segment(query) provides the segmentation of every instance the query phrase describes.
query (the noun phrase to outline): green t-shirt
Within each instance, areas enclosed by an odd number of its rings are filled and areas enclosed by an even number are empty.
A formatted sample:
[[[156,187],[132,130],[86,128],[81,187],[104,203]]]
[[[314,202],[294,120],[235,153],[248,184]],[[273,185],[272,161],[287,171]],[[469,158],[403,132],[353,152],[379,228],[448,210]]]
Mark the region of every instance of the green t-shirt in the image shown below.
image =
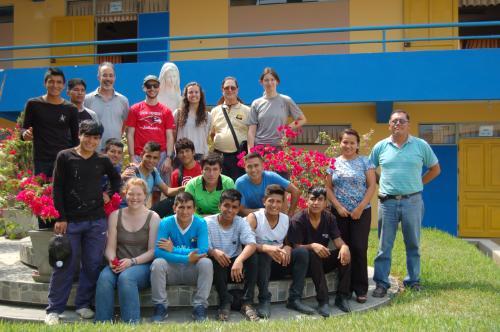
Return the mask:
[[[216,190],[212,192],[206,191],[203,181],[203,176],[201,175],[194,178],[189,181],[185,187],[185,191],[188,192],[194,196],[196,207],[196,213],[203,215],[207,215],[216,214],[220,212],[218,207],[221,194],[224,190],[230,189],[234,189],[235,187],[233,180],[229,177],[221,174]]]

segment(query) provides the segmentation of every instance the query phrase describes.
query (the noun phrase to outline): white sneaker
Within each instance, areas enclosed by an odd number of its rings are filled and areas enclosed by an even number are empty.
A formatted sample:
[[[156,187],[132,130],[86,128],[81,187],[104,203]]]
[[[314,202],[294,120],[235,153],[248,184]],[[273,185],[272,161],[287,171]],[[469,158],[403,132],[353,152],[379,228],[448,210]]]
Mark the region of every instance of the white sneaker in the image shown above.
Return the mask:
[[[59,324],[59,314],[54,312],[52,312],[47,314],[44,321],[46,325],[55,325]]]
[[[89,319],[93,318],[95,314],[94,311],[89,308],[81,308],[75,311],[81,318],[85,319]]]

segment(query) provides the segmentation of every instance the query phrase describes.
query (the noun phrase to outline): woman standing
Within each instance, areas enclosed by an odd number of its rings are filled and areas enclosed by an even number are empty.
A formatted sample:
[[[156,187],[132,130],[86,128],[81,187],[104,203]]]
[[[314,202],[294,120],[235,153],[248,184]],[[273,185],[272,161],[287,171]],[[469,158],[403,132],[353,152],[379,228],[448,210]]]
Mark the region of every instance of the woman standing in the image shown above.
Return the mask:
[[[351,290],[355,292],[357,302],[364,303],[367,299],[368,283],[367,260],[368,239],[371,221],[371,212],[370,201],[375,191],[376,180],[375,173],[375,167],[368,157],[359,155],[360,135],[353,129],[345,129],[342,135],[340,144],[341,154],[335,161],[335,169],[331,171],[331,176],[326,179],[327,196],[333,205],[333,212],[337,219],[342,238],[350,248],[351,254]]]
[[[101,273],[97,282],[96,297],[96,321],[111,321],[114,313],[114,291],[117,287],[120,306],[121,318],[123,322],[136,323],[140,322],[140,307],[139,290],[150,286],[150,263],[154,257],[155,243],[159,221],[158,215],[146,208],[147,186],[144,180],[137,178],[132,178],[126,184],[124,190],[128,207],[113,212],[108,219],[108,240],[105,253],[108,264]]]
[[[207,140],[212,122],[210,113],[205,111],[205,98],[204,93],[200,85],[194,81],[186,85],[183,92],[182,108],[176,110],[174,115],[176,126],[176,141],[184,137],[189,139],[195,144],[195,160],[200,161],[202,156],[208,153],[208,144]]]
[[[280,126],[287,124],[289,116],[295,119],[288,125],[293,129],[299,128],[305,124],[307,120],[304,114],[290,97],[277,93],[277,87],[280,82],[278,74],[271,68],[267,67],[264,70],[260,78],[260,82],[264,89],[264,95],[252,102],[248,123],[249,124],[248,135],[248,150],[257,145],[270,145],[279,148],[281,136],[277,129]]]

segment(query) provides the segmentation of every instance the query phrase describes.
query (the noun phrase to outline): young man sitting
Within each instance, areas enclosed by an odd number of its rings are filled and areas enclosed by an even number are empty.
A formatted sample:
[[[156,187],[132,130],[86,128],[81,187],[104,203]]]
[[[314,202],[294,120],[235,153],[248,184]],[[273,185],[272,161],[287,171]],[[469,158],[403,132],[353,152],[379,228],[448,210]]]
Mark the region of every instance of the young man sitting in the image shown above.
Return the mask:
[[[157,322],[164,320],[168,315],[168,303],[166,285],[197,285],[197,291],[192,301],[193,307],[192,315],[195,321],[206,320],[206,311],[213,278],[213,270],[212,261],[207,257],[208,245],[208,235],[206,222],[201,218],[194,215],[195,205],[193,196],[186,192],[177,194],[174,205],[175,215],[162,219],[159,226],[157,238],[157,246],[155,250],[155,259],[151,266],[151,281],[152,301],[155,306],[152,321]]]
[[[130,177],[138,177],[146,181],[148,188],[148,196],[150,196],[155,186],[159,188],[165,196],[174,196],[181,191],[184,190],[184,187],[172,188],[168,187],[161,178],[160,174],[156,167],[160,159],[160,145],[153,141],[149,141],[144,146],[139,166],[130,166],[122,173],[122,177],[124,184]],[[152,211],[156,211],[153,207]]]
[[[254,255],[256,247],[255,237],[247,222],[238,215],[241,198],[241,194],[236,189],[229,189],[222,192],[219,205],[220,213],[215,215],[204,217],[207,223],[209,236],[209,249],[208,256],[213,259],[214,273],[214,284],[218,293],[219,299],[219,306],[218,319],[222,321],[227,321],[229,317],[230,308],[232,301],[232,297],[227,288],[228,279],[238,283],[244,281],[244,294],[242,298],[242,305],[241,312],[248,320],[255,321],[259,319],[252,305],[257,274],[256,256]]]
[[[292,219],[288,234],[288,239],[295,248],[304,248],[308,250],[310,254],[309,265],[309,272],[315,286],[317,300],[319,304],[318,313],[327,318],[330,314],[328,290],[325,274],[338,267],[339,279],[336,295],[335,303],[343,312],[349,312],[350,308],[348,302],[348,297],[350,293],[350,253],[349,248],[340,237],[340,233],[336,223],[335,216],[326,210],[327,200],[325,187],[311,187],[308,192],[307,209],[296,214]],[[336,249],[334,250],[329,249],[328,245],[331,239]]]
[[[270,318],[270,310],[271,294],[268,288],[270,278],[277,279],[281,279],[287,275],[292,275],[292,283],[290,286],[287,307],[291,308],[305,314],[313,314],[315,310],[301,302],[301,298],[304,286],[304,281],[309,265],[309,252],[304,248],[296,248],[292,249],[285,241],[289,226],[289,217],[285,214],[280,212],[285,198],[285,192],[280,185],[269,185],[265,190],[263,201],[264,208],[251,213],[246,218],[250,226],[255,233],[257,243],[258,271],[257,285],[259,290],[259,305],[256,313],[262,318]]]
[[[180,162],[180,166],[173,171],[171,175],[170,182],[170,186],[173,188],[184,186],[193,178],[202,174],[202,170],[201,166],[194,158],[195,150],[194,143],[190,139],[186,138],[180,138],[175,144],[176,156]]]
[[[265,190],[268,185],[275,184],[279,185],[284,188],[287,192],[291,194],[291,199],[289,208],[287,213],[290,217],[294,214],[297,204],[299,196],[299,190],[292,183],[275,172],[269,171],[264,171],[264,162],[263,157],[258,153],[254,152],[249,154],[245,157],[245,168],[246,174],[238,178],[235,184],[236,188],[242,195],[242,199],[240,212],[244,216],[261,208],[263,208],[263,199]]]
[[[202,173],[203,174],[190,180],[185,187],[185,191],[190,193],[195,197],[197,209],[197,213],[201,215],[210,215],[219,213],[219,205],[221,193],[225,190],[230,189],[234,189],[234,181],[229,177],[221,174],[223,162],[222,156],[217,153],[209,153],[208,155],[204,155],[201,160]]]

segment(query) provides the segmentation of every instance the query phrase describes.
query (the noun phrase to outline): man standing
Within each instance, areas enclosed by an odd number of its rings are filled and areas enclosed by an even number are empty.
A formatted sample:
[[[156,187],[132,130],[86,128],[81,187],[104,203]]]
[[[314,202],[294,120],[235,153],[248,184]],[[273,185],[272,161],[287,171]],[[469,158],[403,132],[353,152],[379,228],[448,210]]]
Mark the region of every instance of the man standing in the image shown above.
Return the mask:
[[[316,296],[318,303],[318,313],[327,318],[330,314],[328,288],[325,274],[338,267],[339,278],[335,301],[335,305],[341,310],[345,312],[350,312],[350,307],[348,303],[348,298],[351,294],[350,287],[350,252],[349,248],[342,239],[334,215],[325,209],[327,204],[326,189],[323,187],[311,187],[308,192],[307,209],[296,214],[292,219],[288,234],[288,241],[296,248],[304,248],[308,250],[310,255],[309,264],[309,273],[315,286]],[[287,307],[297,310],[294,306],[294,302],[289,302]],[[331,239],[336,249],[329,249],[329,243]]]
[[[71,242],[72,254],[68,265],[54,268],[50,281],[45,323],[49,325],[59,324],[59,316],[65,309],[70,294],[76,264],[81,265],[78,288],[75,300],[76,312],[83,318],[92,318],[94,313],[91,309],[95,292],[95,287],[100,270],[106,239],[107,224],[104,209],[101,181],[103,176],[107,175],[111,183],[112,193],[118,192],[120,188],[120,177],[107,156],[95,153],[103,130],[101,125],[92,120],[84,120],[80,126],[80,143],[77,147],[61,151],[57,156],[54,173],[54,204],[60,215],[59,219],[54,226],[54,233],[59,234],[65,234]]]
[[[248,106],[244,105],[238,95],[238,85],[237,80],[233,77],[225,77],[222,83],[222,90],[223,96],[216,107],[211,110],[212,120],[212,127],[211,132],[214,143],[214,147],[215,151],[223,154],[224,161],[222,173],[230,177],[235,181],[240,176],[244,174],[244,170],[238,166],[238,156],[240,144],[247,141],[248,126],[246,124],[250,109]],[[232,129],[230,128],[231,123]]]
[[[130,109],[126,123],[127,129],[127,141],[130,160],[139,164],[143,148],[146,143],[150,141],[154,141],[160,144],[161,152],[159,167],[163,180],[166,181],[165,175],[170,172],[173,155],[173,143],[174,145],[173,130],[175,128],[174,119],[171,110],[164,105],[158,102],[157,98],[160,86],[160,83],[157,77],[153,75],[147,75],[143,81],[143,90],[146,94],[145,100],[133,105]]]
[[[123,130],[124,122],[127,118],[129,106],[128,99],[114,90],[115,76],[114,64],[107,62],[102,62],[98,68],[98,79],[100,86],[94,91],[85,96],[84,105],[94,111],[98,116],[100,122],[104,128],[104,132],[101,140],[101,144],[98,150],[101,151],[104,147],[104,143],[110,138],[115,138],[121,140]]]
[[[193,195],[195,198],[197,209],[197,213],[201,215],[209,215],[219,213],[219,205],[221,194],[224,190],[230,189],[234,189],[234,181],[229,177],[221,174],[221,171],[223,162],[222,157],[217,153],[209,153],[208,155],[204,155],[201,161],[202,175],[196,177],[189,181],[185,187],[185,191]]]
[[[161,220],[158,231],[155,253],[155,259],[151,265],[151,283],[152,301],[155,306],[154,314],[151,320],[155,322],[163,321],[168,315],[168,302],[166,285],[197,285],[197,290],[192,300],[193,308],[193,320],[200,321],[206,319],[206,310],[213,279],[213,270],[212,261],[206,257],[208,249],[208,234],[206,222],[198,216],[194,216],[195,204],[193,196],[188,193],[179,193],[175,199],[174,208],[175,214]]]
[[[265,194],[265,190],[268,185],[276,184],[282,187],[287,192],[291,194],[290,206],[287,213],[290,218],[294,214],[300,194],[298,188],[289,181],[273,171],[264,171],[264,161],[262,156],[259,153],[253,152],[245,156],[245,168],[246,174],[237,179],[235,184],[237,190],[243,195],[240,210],[241,214],[245,216],[252,212],[264,207],[263,200]]]
[[[229,189],[222,192],[219,207],[221,213],[205,217],[208,226],[209,242],[209,248],[208,255],[213,259],[214,275],[214,282],[219,298],[218,320],[226,322],[229,318],[230,308],[233,300],[231,295],[228,291],[228,280],[230,275],[231,281],[237,283],[244,282],[241,312],[247,320],[254,321],[259,319],[253,307],[254,292],[257,276],[257,257],[254,253],[256,249],[256,239],[248,223],[241,217],[237,216],[242,195],[235,189]]]
[[[379,184],[379,208],[378,212],[379,220],[378,224],[379,246],[374,265],[374,279],[377,288],[373,291],[373,297],[384,297],[390,285],[389,278],[391,263],[391,254],[399,222],[401,222],[404,241],[406,249],[407,275],[404,280],[404,285],[416,291],[420,291],[420,232],[424,209],[422,195],[423,185],[428,183],[440,174],[440,168],[437,157],[426,142],[409,134],[409,114],[402,110],[394,110],[390,117],[389,126],[391,136],[377,143],[372,150],[370,158],[376,167],[381,166],[381,176]],[[428,171],[422,176],[422,166],[428,167]]]
[[[71,102],[77,107],[78,111],[78,122],[80,123],[85,120],[90,120],[99,121],[96,113],[83,105],[85,97],[86,91],[86,84],[83,79],[75,78],[68,81],[68,86],[67,93],[70,98]]]
[[[65,77],[63,72],[58,68],[48,68],[44,77],[44,83],[47,91],[45,95],[28,100],[24,112],[24,119],[21,132],[21,138],[26,141],[33,140],[33,147],[34,169],[36,175],[42,173],[48,177],[52,177],[53,170],[56,157],[59,151],[78,145],[78,111],[76,107],[61,97],[61,93],[65,85]]]

